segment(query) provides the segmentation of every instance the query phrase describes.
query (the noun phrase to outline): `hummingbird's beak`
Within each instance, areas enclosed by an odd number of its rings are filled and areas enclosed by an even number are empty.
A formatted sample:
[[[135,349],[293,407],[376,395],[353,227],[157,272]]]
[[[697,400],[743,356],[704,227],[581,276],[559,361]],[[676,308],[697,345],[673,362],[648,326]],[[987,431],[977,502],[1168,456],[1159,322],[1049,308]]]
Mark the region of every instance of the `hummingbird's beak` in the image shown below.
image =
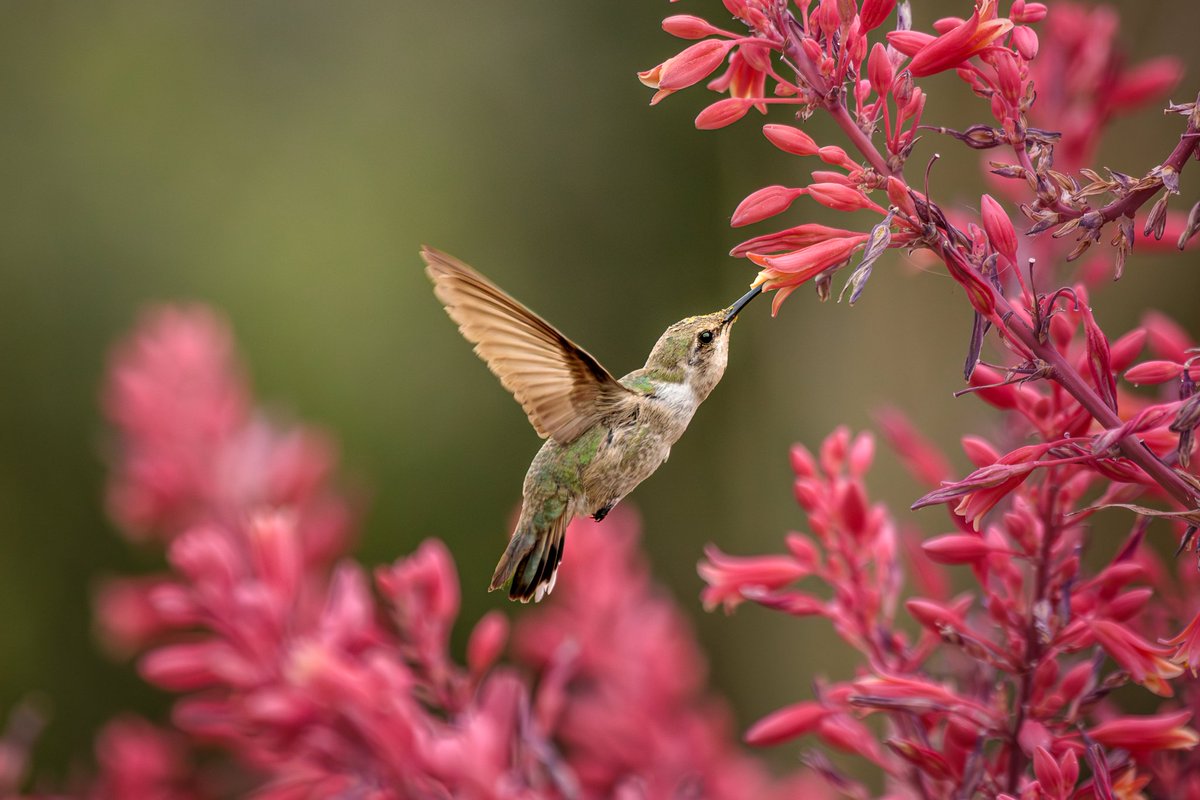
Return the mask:
[[[752,289],[733,304],[730,308],[723,320],[721,324],[730,324],[735,320],[743,309],[748,304],[764,290],[760,284]]]

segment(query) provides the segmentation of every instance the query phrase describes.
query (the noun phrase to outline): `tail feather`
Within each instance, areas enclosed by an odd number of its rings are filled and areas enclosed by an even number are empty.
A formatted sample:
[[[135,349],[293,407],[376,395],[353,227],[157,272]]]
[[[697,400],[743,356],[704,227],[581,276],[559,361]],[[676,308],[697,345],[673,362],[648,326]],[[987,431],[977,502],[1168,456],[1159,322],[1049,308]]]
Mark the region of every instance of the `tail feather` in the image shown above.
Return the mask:
[[[490,586],[491,590],[498,589],[511,579],[509,598],[523,602],[539,601],[553,590],[562,556],[566,527],[570,514],[564,513],[546,528],[539,530],[529,525],[519,525],[512,535],[505,551],[496,567]]]

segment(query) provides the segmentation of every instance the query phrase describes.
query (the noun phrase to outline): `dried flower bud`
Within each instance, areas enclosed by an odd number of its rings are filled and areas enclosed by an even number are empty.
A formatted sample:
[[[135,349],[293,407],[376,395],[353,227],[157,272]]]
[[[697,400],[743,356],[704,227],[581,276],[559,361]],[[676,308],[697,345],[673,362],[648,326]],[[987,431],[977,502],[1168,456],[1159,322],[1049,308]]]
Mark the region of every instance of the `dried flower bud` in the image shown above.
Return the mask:
[[[1177,244],[1178,250],[1184,250],[1188,241],[1200,231],[1200,200],[1190,208],[1191,209],[1186,220],[1184,227],[1180,234]]]

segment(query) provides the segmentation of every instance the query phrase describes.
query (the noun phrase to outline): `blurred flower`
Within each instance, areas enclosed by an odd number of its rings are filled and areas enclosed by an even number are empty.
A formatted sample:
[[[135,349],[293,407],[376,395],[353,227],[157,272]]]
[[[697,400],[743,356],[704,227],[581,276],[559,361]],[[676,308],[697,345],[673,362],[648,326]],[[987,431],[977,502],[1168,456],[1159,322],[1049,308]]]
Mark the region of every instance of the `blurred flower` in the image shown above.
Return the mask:
[[[115,518],[134,536],[152,535],[167,544],[167,574],[109,581],[96,594],[101,637],[117,652],[143,651],[137,666],[145,680],[178,695],[172,723],[193,741],[217,746],[242,767],[257,797],[278,800],[316,796],[433,797],[528,800],[572,797],[673,796],[694,792],[712,798],[782,797],[813,780],[799,775],[778,783],[736,748],[721,702],[703,693],[704,663],[678,609],[654,587],[638,552],[636,521],[628,510],[615,511],[601,529],[591,521],[575,521],[568,532],[575,555],[562,568],[586,571],[514,630],[521,659],[540,676],[536,688],[499,661],[508,638],[508,622],[497,611],[483,617],[468,637],[466,668],[451,660],[448,650],[460,600],[458,577],[449,552],[440,541],[424,541],[412,555],[375,570],[376,600],[362,567],[341,559],[349,541],[350,506],[331,484],[333,449],[305,429],[282,429],[253,413],[227,329],[207,311],[166,309],[151,313],[114,357],[105,404],[118,433],[113,450],[113,489]],[[201,775],[184,755],[184,736],[121,720],[108,728],[98,741],[100,768],[88,796],[189,798]],[[19,754],[9,759],[19,773]]]

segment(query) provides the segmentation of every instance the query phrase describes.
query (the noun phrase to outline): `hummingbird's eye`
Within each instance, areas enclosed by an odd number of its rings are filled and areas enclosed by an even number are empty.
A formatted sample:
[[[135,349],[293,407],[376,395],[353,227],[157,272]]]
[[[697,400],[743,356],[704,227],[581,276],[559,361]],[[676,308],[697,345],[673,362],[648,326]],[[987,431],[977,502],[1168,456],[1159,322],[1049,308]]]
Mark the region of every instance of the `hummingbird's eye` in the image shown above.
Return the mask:
[[[700,333],[698,337],[699,341],[703,344],[708,344],[712,342],[714,335],[711,330],[705,330]]]

